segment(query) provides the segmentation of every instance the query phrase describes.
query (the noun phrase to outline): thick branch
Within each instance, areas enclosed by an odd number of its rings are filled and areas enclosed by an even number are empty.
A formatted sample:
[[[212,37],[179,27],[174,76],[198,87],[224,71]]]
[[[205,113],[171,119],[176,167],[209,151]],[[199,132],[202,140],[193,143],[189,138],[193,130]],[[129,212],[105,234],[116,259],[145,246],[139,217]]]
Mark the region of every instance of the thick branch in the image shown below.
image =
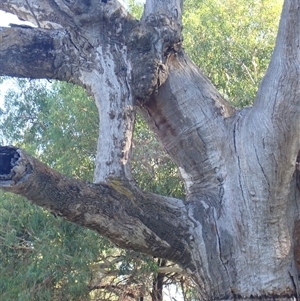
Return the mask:
[[[258,189],[252,186],[250,178],[246,179],[248,175],[252,175],[255,169],[259,166],[261,170],[260,177],[266,188],[259,196],[263,199],[269,199],[273,201],[268,204],[280,212],[286,204],[290,190],[290,183],[295,171],[296,159],[300,144],[300,83],[300,4],[298,0],[286,0],[284,4],[275,49],[267,72],[260,86],[254,106],[251,110],[247,109],[239,116],[235,125],[235,150],[239,155],[239,165],[245,179],[250,191]],[[257,167],[252,163],[256,161]]]
[[[181,27],[183,0],[168,1],[162,0],[147,0],[145,4],[144,14],[143,15],[143,20],[152,14],[156,14],[165,15],[170,19],[171,19],[177,23],[179,29]]]
[[[122,5],[117,0],[103,1],[94,0],[86,1],[73,1],[51,0],[2,0],[0,3],[0,10],[2,10],[17,15],[22,20],[30,21],[38,27],[52,29],[75,27],[81,26],[88,22],[92,24],[100,20],[105,18],[109,19],[113,13],[121,9]]]
[[[157,195],[143,193],[135,187],[127,183],[112,180],[106,183],[98,184],[84,183],[78,180],[68,178],[56,172],[17,148],[9,147],[0,147],[0,186],[3,190],[19,194],[27,198],[37,205],[44,207],[74,223],[93,229],[110,239],[120,247],[136,250],[155,256],[162,256],[181,264],[192,269],[190,257],[185,239],[188,235],[186,213],[184,205],[180,200],[163,197]]]
[[[38,28],[20,28],[0,28],[0,74],[4,75],[20,77],[41,78],[49,78],[70,81],[76,68],[79,68],[78,60],[75,54],[76,50],[70,41],[68,34],[63,30],[46,30]]]
[[[53,22],[52,15],[53,11],[57,23],[63,26],[65,30],[21,29],[23,28],[2,29],[0,60],[4,62],[0,67],[0,74],[20,77],[41,78],[54,78],[79,84],[85,87],[94,97],[99,110],[100,128],[95,174],[95,181],[100,182],[111,176],[129,178],[131,173],[130,160],[131,143],[134,120],[134,112],[129,80],[130,76],[130,70],[128,66],[125,42],[129,33],[136,22],[125,10],[118,1],[101,2],[97,0],[68,2],[59,0],[43,1],[39,3],[27,0],[30,5],[24,5],[23,1],[14,0],[0,4],[8,11],[19,12],[25,18],[34,14],[40,25],[46,20],[49,12],[49,20]],[[22,14],[25,9],[26,15]]]
[[[128,44],[128,53],[132,66],[132,91],[135,98],[142,103],[148,100],[154,92],[155,94],[160,86],[164,84],[168,77],[168,67],[166,61],[170,54],[176,52],[181,49],[182,35],[182,27],[181,23],[182,11],[182,0],[172,1],[171,5],[169,1],[154,0],[146,1],[144,13],[141,22],[132,31],[129,37]]]
[[[164,85],[159,88],[158,93],[152,95],[149,101],[143,104],[141,108],[143,115],[150,125],[152,129],[156,132],[168,153],[178,165],[181,171],[189,193],[193,193],[191,185],[195,187],[197,193],[207,191],[211,192],[212,185],[217,185],[221,179],[219,174],[221,166],[225,166],[225,158],[230,157],[230,148],[228,143],[229,135],[225,120],[236,112],[231,106],[218,92],[207,78],[203,74],[188,58],[182,50],[177,53],[171,53],[167,60],[166,65],[169,72],[169,76]]]
[[[6,11],[15,15],[21,20],[25,20],[30,22],[39,27],[46,28],[54,29],[61,28],[59,21],[57,16],[49,4],[49,1],[43,0],[2,0],[0,3],[0,10]]]
[[[289,165],[291,172],[294,167],[296,157],[299,149],[300,141],[300,125],[299,121],[300,117],[300,4],[298,0],[285,0],[279,26],[279,30],[275,47],[268,70],[259,89],[257,97],[251,117],[254,119],[253,123],[260,124],[260,131],[268,137],[273,137],[271,146],[276,157],[280,155],[281,166],[284,170]],[[285,159],[281,158],[284,151]]]

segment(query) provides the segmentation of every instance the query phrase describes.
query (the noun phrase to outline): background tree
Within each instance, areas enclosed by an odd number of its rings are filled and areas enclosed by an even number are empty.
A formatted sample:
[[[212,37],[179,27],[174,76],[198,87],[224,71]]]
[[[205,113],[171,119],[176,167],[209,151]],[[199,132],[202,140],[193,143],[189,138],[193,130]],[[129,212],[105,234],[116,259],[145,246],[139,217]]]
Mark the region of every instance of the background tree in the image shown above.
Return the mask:
[[[286,185],[295,169],[298,150],[297,140],[288,140],[289,152],[285,157],[294,162],[289,170],[285,167],[285,176],[279,182],[276,177],[285,159],[276,160],[276,173],[270,163],[258,149],[263,136],[263,150],[270,145],[274,159],[278,159],[278,149],[270,137],[276,136],[279,144],[280,130],[255,136],[254,150],[241,148],[243,139],[249,140],[253,122],[258,127],[257,117],[263,125],[268,122],[269,112],[276,116],[277,105],[257,116],[257,106],[262,110],[261,100],[268,94],[259,94],[252,110],[243,110],[237,114],[210,85],[208,81],[191,65],[180,48],[180,18],[173,24],[180,12],[180,6],[172,7],[167,3],[148,1],[139,27],[121,11],[112,16],[119,18],[121,27],[115,29],[113,46],[122,45],[122,38],[118,34],[125,28],[124,35],[129,31],[127,64],[139,66],[140,61],[147,62],[147,74],[140,68],[133,69],[129,76],[125,74],[123,54],[117,48],[114,59],[98,44],[97,52],[103,54],[103,61],[96,60],[105,70],[104,75],[96,74],[110,85],[102,90],[110,101],[102,102],[98,89],[88,71],[92,67],[85,62],[81,78],[76,76],[76,63],[73,71],[67,71],[56,61],[58,73],[53,74],[55,78],[66,79],[86,85],[97,100],[100,116],[100,129],[106,122],[108,113],[112,142],[100,134],[95,178],[99,185],[83,184],[75,180],[69,180],[47,169],[14,148],[2,148],[2,176],[3,186],[25,195],[37,203],[77,223],[93,228],[109,237],[119,245],[171,259],[190,271],[199,291],[204,298],[227,298],[229,293],[235,296],[266,295],[283,298],[287,293],[293,295],[297,288],[297,273],[292,258],[297,262],[297,253],[287,246],[297,247],[297,217],[293,205],[299,195],[290,192]],[[130,106],[131,97],[137,101],[146,120],[157,133],[164,146],[181,170],[188,195],[184,205],[178,200],[142,193],[132,184],[129,166],[132,117]],[[85,4],[78,2],[62,9],[70,18],[62,21],[74,44],[72,18],[88,29],[76,39],[86,61],[92,60],[90,49],[98,43],[88,45],[81,39],[94,40],[94,30],[102,21],[101,17],[95,24],[90,22],[93,18],[90,8],[91,3]],[[64,196],[64,203],[42,192],[43,199],[34,195],[32,187],[27,192],[18,181],[23,178],[23,173],[30,173],[34,165],[35,177],[33,183],[48,183],[41,186],[51,194],[59,189],[61,195],[65,187],[69,194]],[[115,233],[115,221],[111,220],[110,227],[103,229],[104,225],[99,219],[112,218],[111,212],[117,213],[120,205],[134,220],[138,230],[133,238],[128,236],[128,218],[122,215],[124,223]],[[289,43],[298,43],[297,28],[286,30],[285,23],[298,18],[292,3],[287,2],[286,9],[291,15],[283,15],[279,39],[289,39]],[[286,54],[298,58],[297,46],[284,52],[281,47],[285,43],[278,43],[269,70],[272,79],[283,76],[288,80],[283,68],[275,73],[271,70],[279,56],[283,67]],[[51,75],[52,44],[47,44],[47,33],[39,31],[41,42],[39,52],[46,44],[49,55],[41,65]],[[174,94],[174,87],[182,85],[187,88],[186,79],[191,79],[189,89],[192,94],[192,112],[185,106],[188,95]],[[218,149],[210,139],[210,132],[214,132],[214,141],[230,141],[229,146],[219,148],[227,160],[219,160]],[[247,179],[252,174],[262,178],[264,184],[267,178],[268,186],[252,186]],[[119,6],[113,0],[105,13],[105,25],[109,25],[111,14]],[[265,231],[264,224],[276,216],[276,225],[272,232]],[[174,115],[178,123],[188,124],[191,130],[183,136],[176,124]],[[13,66],[4,61],[4,69],[7,74],[15,73]],[[235,204],[239,208],[236,212],[231,205],[233,195],[244,202]],[[118,94],[123,102],[121,108],[114,105],[118,90],[126,94]],[[101,161],[107,155],[122,159],[106,161],[107,168]],[[102,194],[101,204],[95,205],[94,194]],[[269,208],[267,200],[271,199],[282,206]],[[129,80],[131,89],[130,94],[124,85],[124,76]],[[38,20],[34,14],[35,21],[38,25],[45,21],[43,12]],[[116,119],[124,131],[114,132]],[[57,27],[50,15],[50,23],[43,23],[47,27]],[[50,30],[50,38],[54,39],[53,34],[57,33],[57,44],[62,35]],[[80,203],[75,191],[85,198],[85,204]],[[285,219],[286,206],[288,206],[288,224],[280,222]],[[169,226],[157,228],[155,219]],[[113,143],[116,153],[106,153]],[[297,80],[288,86],[297,91]],[[222,117],[232,126],[224,128]],[[175,225],[177,229],[177,238],[171,235]],[[103,14],[101,3],[95,13]],[[259,275],[247,274],[256,270],[259,266]],[[176,149],[175,142],[187,147]],[[209,260],[211,264],[202,266],[198,264]],[[222,109],[219,115],[213,113],[216,108]],[[289,78],[296,78],[294,72],[289,72]],[[112,71],[112,61],[119,67]],[[284,93],[280,84],[275,90]],[[106,194],[112,202],[107,206]],[[111,30],[104,37],[110,40]],[[68,48],[68,38],[62,43]],[[29,71],[17,71],[23,76]],[[175,100],[171,112],[168,106]],[[233,130],[233,141],[228,135]],[[40,70],[35,70],[35,76],[39,76]],[[273,118],[271,124],[276,124],[277,119]],[[263,83],[268,86],[268,76]],[[283,239],[278,243],[278,233]],[[154,15],[163,11],[166,15]],[[213,98],[216,107],[210,105]],[[261,211],[255,207],[258,201]],[[206,105],[197,109],[201,102]],[[237,154],[232,159],[230,152]],[[235,186],[237,176],[239,187]],[[159,214],[153,207],[159,207]],[[296,126],[291,117],[291,125]],[[108,142],[103,147],[100,142]],[[201,253],[191,251],[200,249]],[[297,100],[297,93],[292,98]],[[224,177],[229,172],[226,182]],[[257,243],[261,248],[254,248]],[[295,184],[290,190],[294,192]],[[292,231],[295,235],[291,241]]]
[[[123,251],[119,250],[95,233],[62,220],[13,195],[3,194],[1,203],[2,255],[1,253],[3,278],[0,282],[3,298],[9,300],[24,300],[84,300],[91,299],[112,300],[116,297],[132,299],[137,296],[149,297],[151,292],[156,292],[152,286],[154,276],[158,271],[157,259],[150,258],[135,252]],[[51,166],[67,175],[92,181],[94,157],[97,136],[95,126],[98,122],[94,103],[81,88],[69,84],[57,82],[53,83],[37,81],[17,80],[7,94],[1,119],[1,128],[8,143],[24,147],[32,154],[37,156]],[[136,125],[135,158],[143,164],[134,163],[138,167],[134,172],[139,175],[140,185],[153,191],[162,192],[165,186],[165,194],[182,194],[176,170],[144,123],[140,118]],[[175,283],[174,268],[168,274],[172,276],[172,283]],[[86,114],[93,110],[96,114]],[[19,130],[15,130],[16,123]]]
[[[282,7],[282,1],[236,1],[232,2],[228,1],[198,1],[188,0],[184,2],[185,4],[185,14],[183,15],[184,31],[184,44],[187,52],[191,58],[207,75],[226,98],[234,105],[238,107],[243,107],[247,105],[252,105],[257,89],[262,78],[266,71],[274,46],[278,26],[280,11]]]

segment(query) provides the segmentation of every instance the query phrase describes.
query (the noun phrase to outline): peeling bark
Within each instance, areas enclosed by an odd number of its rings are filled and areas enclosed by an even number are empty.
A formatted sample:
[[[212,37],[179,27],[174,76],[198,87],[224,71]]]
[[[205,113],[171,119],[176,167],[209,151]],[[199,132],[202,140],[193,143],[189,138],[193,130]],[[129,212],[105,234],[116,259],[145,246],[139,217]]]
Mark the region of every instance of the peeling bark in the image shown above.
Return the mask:
[[[298,0],[285,0],[275,51],[267,73],[261,85],[253,108],[237,110],[226,101],[197,67],[189,60],[181,46],[181,19],[182,1],[147,0],[141,21],[134,20],[116,0],[105,1],[21,0],[5,0],[0,2],[0,8],[33,22],[38,28],[1,28],[0,74],[36,78],[54,78],[80,84],[94,96],[99,112],[100,120],[95,183],[84,183],[61,175],[19,149],[11,147],[0,147],[0,188],[23,195],[36,204],[52,211],[68,220],[97,231],[120,246],[174,261],[190,274],[197,286],[203,300],[265,300],[269,299],[290,300],[299,294],[299,213],[300,85],[300,9]],[[133,184],[130,167],[131,147],[135,113],[137,107],[168,153],[180,169],[185,184],[187,196],[184,201],[143,192]]]

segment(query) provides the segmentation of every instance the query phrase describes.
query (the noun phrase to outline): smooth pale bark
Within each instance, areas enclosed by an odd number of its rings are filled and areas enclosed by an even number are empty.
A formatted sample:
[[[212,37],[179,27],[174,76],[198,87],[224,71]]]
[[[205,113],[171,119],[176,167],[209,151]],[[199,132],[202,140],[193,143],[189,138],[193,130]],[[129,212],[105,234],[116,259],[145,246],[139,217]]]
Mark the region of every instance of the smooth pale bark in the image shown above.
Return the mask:
[[[2,148],[0,152],[0,185],[3,189],[22,194],[35,203],[49,209],[71,221],[93,229],[108,237],[118,245],[172,260],[185,269],[193,278],[203,300],[254,299],[290,300],[299,294],[300,246],[299,182],[300,116],[300,14],[299,0],[285,0],[276,47],[267,73],[259,89],[254,106],[236,111],[220,94],[203,74],[188,58],[181,47],[181,17],[182,1],[147,0],[141,21],[133,20],[117,1],[64,1],[60,0],[38,1],[5,0],[1,2],[0,8],[17,14],[25,19],[36,20],[36,26],[59,29],[1,29],[2,41],[9,41],[0,47],[0,59],[6,62],[0,68],[0,74],[45,78],[50,77],[74,82],[84,86],[94,97],[99,110],[100,126],[94,185],[67,178],[46,167],[20,150],[12,148]],[[136,106],[159,138],[167,152],[180,169],[187,193],[186,200],[182,201],[141,192],[133,183],[130,171],[131,144]],[[38,45],[33,43],[37,35],[54,42],[43,53]],[[47,59],[30,70],[25,63],[31,62],[36,54],[46,55]],[[24,57],[14,66],[13,59],[20,55]],[[29,41],[22,39],[25,30],[29,35]],[[61,71],[62,66],[70,66],[65,73]],[[58,57],[61,64],[55,67],[54,62]],[[31,46],[25,57],[24,50]]]

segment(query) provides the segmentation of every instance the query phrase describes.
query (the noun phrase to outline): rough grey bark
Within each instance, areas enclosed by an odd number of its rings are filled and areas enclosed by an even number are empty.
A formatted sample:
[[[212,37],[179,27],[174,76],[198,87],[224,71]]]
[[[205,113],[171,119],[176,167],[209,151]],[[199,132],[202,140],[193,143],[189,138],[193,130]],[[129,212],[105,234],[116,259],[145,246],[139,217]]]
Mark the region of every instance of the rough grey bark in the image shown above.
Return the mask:
[[[181,19],[182,1],[147,0],[141,21],[134,20],[117,1],[14,0],[5,0],[0,3],[0,9],[14,13],[23,18],[34,22],[39,27],[28,29],[12,28],[0,30],[1,45],[0,52],[0,74],[37,78],[55,78],[83,85],[94,97],[100,113],[100,128],[94,184],[82,182],[64,177],[17,149],[9,147],[0,149],[0,185],[3,189],[24,195],[34,203],[49,209],[71,221],[93,229],[108,237],[119,246],[137,250],[168,259],[180,264],[193,277],[203,300],[254,299],[266,299],[289,300],[299,295],[300,245],[299,193],[300,105],[300,5],[298,0],[285,0],[276,46],[268,71],[260,87],[253,107],[235,111],[197,67],[188,58],[181,47]],[[142,192],[133,183],[130,170],[131,142],[136,108],[138,108],[180,170],[185,183],[187,198],[183,201]],[[36,55],[37,65],[28,69]]]
[[[157,257],[162,256],[177,262],[179,258],[188,265],[190,264],[187,244],[177,238],[177,231],[185,232],[188,230],[183,201],[143,192],[130,182],[112,179],[100,184],[87,183],[66,177],[48,167],[19,149],[11,147],[0,147],[1,164],[0,169],[0,184],[2,189],[22,195],[39,205],[48,209],[55,214],[64,217],[70,221],[95,230],[115,242],[118,246],[141,251]]]

